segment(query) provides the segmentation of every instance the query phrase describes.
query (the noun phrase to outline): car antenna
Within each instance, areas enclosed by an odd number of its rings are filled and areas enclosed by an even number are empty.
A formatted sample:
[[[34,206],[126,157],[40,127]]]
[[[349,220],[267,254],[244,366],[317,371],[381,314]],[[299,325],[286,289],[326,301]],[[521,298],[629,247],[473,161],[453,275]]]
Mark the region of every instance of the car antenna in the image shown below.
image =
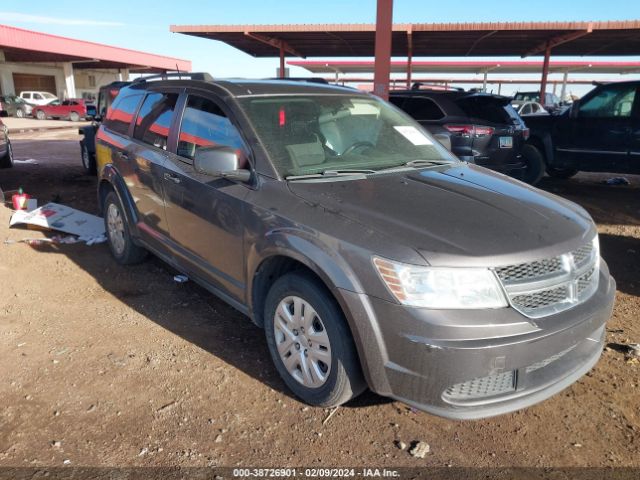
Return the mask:
[[[181,73],[179,69],[177,62],[176,64],[176,70],[178,74],[180,81],[181,79]]]

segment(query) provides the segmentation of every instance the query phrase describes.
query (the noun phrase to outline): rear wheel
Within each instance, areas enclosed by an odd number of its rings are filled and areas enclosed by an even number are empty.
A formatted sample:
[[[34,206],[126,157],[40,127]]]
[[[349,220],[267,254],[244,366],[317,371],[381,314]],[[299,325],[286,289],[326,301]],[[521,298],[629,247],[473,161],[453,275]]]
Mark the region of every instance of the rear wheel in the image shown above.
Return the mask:
[[[130,230],[125,217],[123,208],[118,197],[115,192],[110,192],[105,199],[104,210],[104,219],[108,242],[112,255],[119,264],[125,265],[138,263],[146,257],[147,251],[143,248],[135,244],[130,234]]]
[[[279,374],[293,393],[307,403],[315,406],[330,407],[341,405],[362,392],[366,388],[352,337],[340,308],[321,283],[303,274],[291,273],[283,276],[274,283],[267,296],[265,306],[265,334],[272,359]]]
[[[537,147],[531,144],[526,144],[522,150],[522,156],[525,162],[526,167],[523,175],[523,179],[527,184],[536,185],[544,175],[545,169],[545,163],[543,155]]]
[[[17,109],[16,112],[16,117],[19,118],[24,118],[25,115],[23,110],[21,109]]]
[[[14,161],[12,147],[10,142],[7,138],[6,149],[6,151],[4,156],[0,158],[0,168],[10,168],[14,166]]]
[[[77,112],[73,111],[69,113],[69,119],[74,122],[76,122],[80,120],[80,116]]]
[[[97,171],[95,155],[89,152],[85,144],[82,142],[80,143],[81,149],[81,154],[82,164],[86,174],[89,175],[96,175]]]
[[[571,168],[556,168],[548,166],[546,170],[548,174],[552,177],[562,179],[567,179],[577,174],[579,170]]]
[[[46,115],[44,111],[42,110],[37,110],[36,114],[36,118],[40,120],[44,120],[46,119]]]

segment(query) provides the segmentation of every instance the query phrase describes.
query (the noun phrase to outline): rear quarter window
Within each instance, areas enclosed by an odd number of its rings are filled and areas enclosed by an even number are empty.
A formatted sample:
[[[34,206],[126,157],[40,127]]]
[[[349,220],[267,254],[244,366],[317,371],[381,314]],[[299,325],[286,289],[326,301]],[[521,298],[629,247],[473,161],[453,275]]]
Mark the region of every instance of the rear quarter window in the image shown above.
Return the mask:
[[[138,105],[143,95],[142,93],[134,94],[116,98],[111,108],[109,108],[105,122],[105,127],[115,132],[125,135],[127,134],[135,112]]]

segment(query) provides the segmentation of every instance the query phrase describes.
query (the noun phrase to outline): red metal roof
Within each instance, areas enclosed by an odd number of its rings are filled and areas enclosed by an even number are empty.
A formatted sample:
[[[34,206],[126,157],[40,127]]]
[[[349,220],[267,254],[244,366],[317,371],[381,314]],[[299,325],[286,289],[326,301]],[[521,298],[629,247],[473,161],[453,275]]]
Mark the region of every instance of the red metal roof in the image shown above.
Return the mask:
[[[412,73],[453,73],[480,74],[485,72],[509,74],[534,73],[541,72],[543,63],[539,61],[412,61]],[[564,73],[623,74],[640,73],[640,62],[636,61],[549,61],[549,73]],[[299,61],[287,61],[288,65],[302,67],[313,73],[323,74],[336,73],[346,74],[351,73],[372,73],[374,69],[374,61],[336,61],[332,60],[322,61]],[[396,73],[405,73],[407,69],[407,61],[391,61],[391,72]]]
[[[578,56],[587,55],[637,55],[640,50],[640,20],[622,21],[580,22],[535,22],[430,24],[422,23],[393,25],[392,42],[392,56],[406,56],[411,42],[414,56],[529,56],[543,53],[548,41],[552,47],[552,55]],[[314,24],[310,25],[171,25],[170,31],[222,41],[256,57],[273,57],[279,55],[279,47],[282,43],[288,54],[303,57],[323,56],[340,57],[369,57],[374,55],[375,35],[375,24]]]
[[[83,41],[4,25],[0,25],[0,48],[4,53],[6,62],[81,62],[74,65],[74,68],[127,68],[134,72],[145,73],[166,71],[170,70],[191,71],[191,61],[158,55],[91,42]]]

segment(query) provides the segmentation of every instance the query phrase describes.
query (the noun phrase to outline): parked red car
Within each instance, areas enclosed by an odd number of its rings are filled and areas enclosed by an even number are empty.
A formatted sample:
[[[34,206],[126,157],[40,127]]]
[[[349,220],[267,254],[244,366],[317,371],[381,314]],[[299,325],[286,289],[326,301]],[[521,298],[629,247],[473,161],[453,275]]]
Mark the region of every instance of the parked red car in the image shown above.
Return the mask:
[[[34,106],[32,113],[34,117],[40,120],[43,120],[47,118],[64,118],[73,121],[78,121],[85,118],[87,114],[85,101],[82,99],[68,99],[63,101],[56,100],[46,105],[42,105]]]

